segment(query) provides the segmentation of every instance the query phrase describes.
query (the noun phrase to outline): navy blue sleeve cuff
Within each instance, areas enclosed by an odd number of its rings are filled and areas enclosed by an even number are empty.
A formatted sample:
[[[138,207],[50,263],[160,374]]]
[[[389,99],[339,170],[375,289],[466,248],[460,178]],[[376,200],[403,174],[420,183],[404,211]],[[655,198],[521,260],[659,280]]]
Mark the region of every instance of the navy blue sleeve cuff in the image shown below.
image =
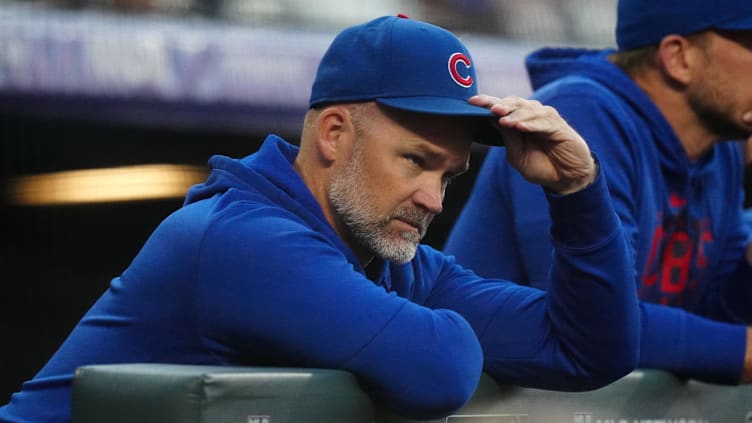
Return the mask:
[[[691,378],[706,382],[726,384],[738,384],[742,372],[746,347],[746,326],[715,321],[692,314],[681,309],[641,302],[641,321],[642,329],[639,367],[662,369],[672,371],[684,377]]]
[[[620,224],[618,217],[615,212],[603,173],[598,164],[598,174],[592,184],[577,192],[565,195],[559,195],[547,190],[544,190],[550,206],[550,214],[552,223],[551,232],[554,241],[572,248],[587,248],[599,243],[608,238],[617,230]]]

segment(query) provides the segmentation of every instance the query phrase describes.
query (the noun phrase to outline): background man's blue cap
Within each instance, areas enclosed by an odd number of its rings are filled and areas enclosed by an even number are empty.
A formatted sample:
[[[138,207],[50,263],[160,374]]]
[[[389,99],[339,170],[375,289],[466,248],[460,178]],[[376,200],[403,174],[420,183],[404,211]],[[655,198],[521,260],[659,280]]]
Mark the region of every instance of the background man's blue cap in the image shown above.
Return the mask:
[[[687,35],[709,29],[734,30],[752,30],[752,0],[618,0],[616,39],[619,50],[626,50],[656,44],[665,36],[670,34]]]
[[[334,103],[374,101],[383,105],[402,110],[436,115],[482,117],[478,123],[483,127],[474,140],[487,144],[501,144],[501,135],[491,126],[495,115],[487,109],[469,104],[467,100],[478,93],[475,67],[469,52],[460,40],[449,31],[431,24],[400,15],[381,17],[365,23],[347,28],[337,35],[321,60],[312,88],[309,106],[314,107]]]

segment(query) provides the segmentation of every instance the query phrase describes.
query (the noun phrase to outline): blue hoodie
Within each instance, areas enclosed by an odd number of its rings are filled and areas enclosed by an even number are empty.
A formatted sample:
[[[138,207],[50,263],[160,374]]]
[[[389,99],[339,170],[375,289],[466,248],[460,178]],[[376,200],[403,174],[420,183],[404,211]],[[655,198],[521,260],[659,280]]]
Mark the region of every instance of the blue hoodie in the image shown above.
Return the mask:
[[[316,200],[292,166],[298,149],[276,136],[269,136],[257,153],[238,160],[216,155],[210,159],[211,174],[206,182],[190,189],[183,207],[164,220],[126,270],[99,299],[44,368],[0,411],[0,421],[69,421],[71,379],[75,368],[87,364],[133,362],[334,368],[352,371],[374,396],[410,418],[430,418],[450,413],[471,398],[483,369],[502,380],[520,385],[565,390],[593,389],[610,382],[632,370],[637,360],[638,330],[637,298],[625,274],[633,267],[626,239],[611,206],[603,179],[582,192],[562,198],[551,197],[555,239],[560,243],[557,274],[550,293],[504,281],[484,280],[428,246],[420,246],[414,259],[403,266],[376,259],[365,270],[329,224]]]
[[[574,49],[541,49],[528,56],[527,66],[536,99],[555,108],[581,134],[601,160],[615,209],[630,239],[635,262],[634,279],[642,305],[641,367],[665,368],[696,378],[735,384],[741,374],[745,348],[745,326],[717,323],[698,316],[734,323],[752,322],[752,272],[745,259],[747,236],[742,217],[742,159],[734,142],[718,143],[708,155],[694,163],[689,160],[674,131],[650,98],[624,73],[605,58],[612,51],[590,51]],[[445,251],[456,256],[457,261],[484,276],[505,278],[545,289],[552,262],[548,207],[541,189],[526,182],[505,163],[505,149],[494,149],[488,153],[470,196],[447,241]],[[674,307],[657,306],[649,303],[666,304]]]

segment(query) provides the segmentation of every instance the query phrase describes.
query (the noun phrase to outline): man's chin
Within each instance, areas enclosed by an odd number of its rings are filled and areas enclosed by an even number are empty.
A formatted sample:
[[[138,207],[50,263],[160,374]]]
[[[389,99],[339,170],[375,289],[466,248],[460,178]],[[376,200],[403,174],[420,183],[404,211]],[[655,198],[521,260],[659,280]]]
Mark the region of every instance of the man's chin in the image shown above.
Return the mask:
[[[406,264],[410,262],[414,259],[415,255],[415,251],[413,251],[412,254],[406,254],[387,258],[389,261],[397,264],[402,265]]]
[[[415,257],[417,250],[417,243],[412,243],[407,244],[403,239],[399,246],[394,246],[387,251],[383,251],[382,254],[378,254],[383,258],[395,263],[400,264],[405,264],[411,261]]]

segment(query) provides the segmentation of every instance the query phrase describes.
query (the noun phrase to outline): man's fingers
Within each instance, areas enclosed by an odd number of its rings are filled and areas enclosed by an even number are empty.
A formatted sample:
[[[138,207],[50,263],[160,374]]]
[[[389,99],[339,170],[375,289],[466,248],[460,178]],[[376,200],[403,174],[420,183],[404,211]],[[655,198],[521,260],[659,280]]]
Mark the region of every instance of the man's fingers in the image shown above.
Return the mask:
[[[536,100],[530,100],[515,96],[510,96],[502,98],[481,94],[473,97],[469,100],[471,104],[482,107],[486,107],[498,116],[498,123],[501,128],[507,128],[511,130],[544,135],[549,141],[556,142],[571,140],[576,140],[578,137],[553,107],[543,104]]]
[[[564,123],[555,110],[549,106],[544,106],[539,104],[527,104],[511,111],[507,114],[499,118],[500,125],[517,129],[521,131],[550,134],[563,129]]]
[[[502,98],[486,95],[477,95],[470,98],[469,102],[474,105],[487,108],[499,116],[504,116],[513,112],[518,109],[526,107],[530,103],[537,103],[532,100],[527,100],[520,97],[510,96]]]
[[[474,105],[487,108],[492,111],[500,117],[505,118],[510,122],[523,122],[543,118],[547,118],[548,115],[557,115],[554,109],[548,106],[544,106],[538,100],[530,100],[515,96],[510,96],[502,98],[486,95],[477,95],[469,99],[469,102]]]
[[[551,122],[544,110],[538,107],[520,107],[513,110],[499,119],[500,124],[507,126],[511,126],[530,131],[543,131],[551,126]]]

